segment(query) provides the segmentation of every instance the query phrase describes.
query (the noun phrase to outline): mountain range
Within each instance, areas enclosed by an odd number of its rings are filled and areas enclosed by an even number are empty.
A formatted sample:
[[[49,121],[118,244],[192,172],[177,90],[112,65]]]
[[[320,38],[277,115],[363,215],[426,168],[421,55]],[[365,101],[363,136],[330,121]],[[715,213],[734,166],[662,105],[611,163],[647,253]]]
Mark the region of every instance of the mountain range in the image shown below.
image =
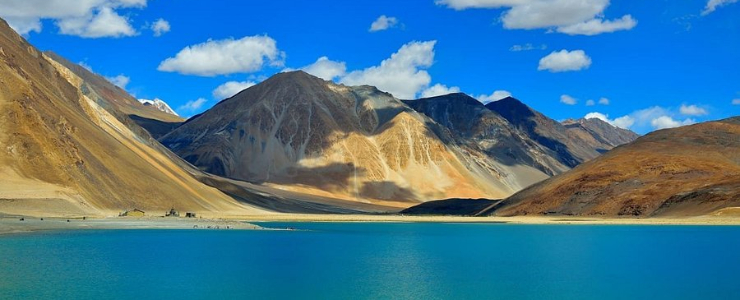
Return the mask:
[[[0,214],[110,215],[131,208],[162,211],[172,207],[211,215],[246,215],[278,212],[319,213],[368,213],[397,212],[423,202],[447,199],[404,211],[423,214],[426,209],[481,215],[517,215],[650,216],[707,214],[738,205],[738,118],[654,132],[644,137],[597,119],[555,121],[511,96],[485,104],[462,93],[412,100],[400,100],[372,86],[345,86],[298,71],[280,73],[242,91],[187,121],[180,117],[162,100],[139,100],[100,76],[49,51],[41,53],[1,21],[0,26],[0,109],[5,112],[0,120]]]

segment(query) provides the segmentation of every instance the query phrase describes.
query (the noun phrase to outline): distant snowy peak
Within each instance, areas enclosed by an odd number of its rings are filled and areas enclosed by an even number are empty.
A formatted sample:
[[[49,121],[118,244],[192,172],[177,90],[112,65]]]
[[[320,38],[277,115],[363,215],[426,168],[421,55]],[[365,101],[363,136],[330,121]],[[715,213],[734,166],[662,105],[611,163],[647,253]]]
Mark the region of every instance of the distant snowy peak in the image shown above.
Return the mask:
[[[143,99],[139,99],[137,100],[145,106],[152,106],[157,109],[163,112],[177,116],[179,116],[167,103],[160,99],[156,98],[153,100]]]

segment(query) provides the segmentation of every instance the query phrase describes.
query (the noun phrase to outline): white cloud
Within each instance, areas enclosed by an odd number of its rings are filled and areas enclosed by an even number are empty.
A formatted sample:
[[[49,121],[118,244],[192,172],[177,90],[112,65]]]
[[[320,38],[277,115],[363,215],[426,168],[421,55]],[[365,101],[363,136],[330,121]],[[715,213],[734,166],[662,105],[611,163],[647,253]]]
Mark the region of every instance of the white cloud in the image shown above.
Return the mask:
[[[575,50],[571,51],[565,50],[555,51],[539,60],[538,70],[547,70],[551,72],[557,72],[576,71],[589,68],[592,62],[591,58],[585,54],[584,50]]]
[[[731,103],[734,105],[740,105],[740,98],[738,99],[733,99]]]
[[[668,116],[661,116],[650,121],[653,128],[657,130],[669,128],[673,128],[686,125],[690,125],[696,123],[693,119],[686,119],[683,121],[678,121]]]
[[[328,57],[324,56],[318,59],[317,61],[312,64],[305,66],[300,69],[310,74],[325,80],[332,80],[335,78],[345,75],[346,71],[346,62],[332,61]]]
[[[88,64],[82,61],[78,62],[78,64],[79,65],[84,68],[91,72],[93,72],[93,68]]]
[[[543,44],[538,46],[534,46],[534,45],[530,43],[525,43],[527,44],[519,45],[514,45],[508,50],[515,52],[525,51],[536,50],[545,50],[547,49],[547,45]]]
[[[341,78],[339,82],[349,85],[361,85],[365,84],[375,86],[382,90],[390,93],[399,98],[406,99],[412,99],[423,89],[427,87],[431,81],[431,77],[425,69],[430,67],[434,61],[434,47],[437,41],[415,42],[404,44],[396,53],[392,54],[390,58],[383,60],[379,66],[374,66],[361,70],[354,71]]]
[[[637,25],[637,21],[630,15],[626,15],[621,18],[613,21],[597,19],[594,19],[587,21],[570,25],[558,27],[556,31],[571,35],[587,35],[589,36],[623,30],[629,30],[633,28]]]
[[[88,38],[132,36],[136,34],[129,19],[118,14],[116,10],[122,8],[142,8],[146,6],[146,0],[81,0],[77,1],[59,0],[5,0],[0,2],[0,14],[19,34],[26,34],[32,31],[41,33],[42,27],[41,20],[46,19],[53,20],[62,34],[75,35]]]
[[[169,32],[171,29],[169,22],[161,18],[160,18],[152,24],[150,28],[153,32],[154,37],[158,37],[165,33]]]
[[[618,127],[632,130],[639,133],[644,133],[654,130],[677,127],[696,123],[696,120],[691,118],[680,119],[680,111],[677,111],[657,106],[653,106],[648,108],[634,111],[627,115],[614,119],[609,119],[608,115],[596,112],[593,112],[586,115],[585,118],[598,118]]]
[[[189,101],[185,104],[179,107],[178,107],[177,111],[182,115],[187,115],[187,114],[195,112],[201,109],[205,103],[207,103],[208,100],[204,98],[197,98],[199,99]]]
[[[709,113],[703,108],[699,107],[695,105],[681,105],[679,110],[682,115],[693,116],[699,116],[706,115]]]
[[[277,47],[275,39],[266,36],[249,36],[236,40],[232,38],[220,40],[210,40],[206,42],[186,47],[180,51],[173,57],[168,58],[160,63],[158,70],[169,72],[177,72],[181,74],[204,76],[211,76],[238,73],[247,73],[261,70],[267,64],[274,66],[282,66],[284,54]]]
[[[598,103],[602,105],[608,105],[610,104],[610,100],[607,98],[603,97],[599,99]]]
[[[113,84],[123,89],[126,89],[127,84],[130,82],[130,78],[122,74],[112,77],[106,77],[107,80]]]
[[[587,105],[585,106],[594,106],[596,104],[594,100],[590,99],[588,99],[585,104]]]
[[[509,91],[503,90],[496,90],[490,95],[480,95],[476,97],[479,101],[483,103],[487,103],[500,100],[509,97],[513,96],[512,95]]]
[[[709,14],[715,11],[718,7],[726,5],[737,2],[739,0],[709,0],[706,5],[704,9],[701,13],[702,17]]]
[[[398,25],[398,19],[394,17],[389,17],[385,15],[382,15],[376,19],[371,25],[369,30],[370,32],[374,32],[386,30],[394,27]]]
[[[73,35],[88,38],[113,37],[117,37],[132,36],[138,34],[130,24],[128,18],[122,16],[118,14],[110,7],[101,7],[98,11],[92,14],[80,17],[72,18],[68,18],[60,20],[56,23],[60,30],[60,34]]]
[[[461,91],[459,87],[456,86],[448,87],[446,85],[440,84],[436,84],[422,91],[421,96],[423,98],[427,98],[444,95],[455,93],[459,93]]]
[[[212,93],[215,98],[219,100],[229,98],[233,96],[243,90],[255,85],[256,83],[252,81],[244,81],[240,82],[236,81],[230,81],[220,85],[215,89],[214,89]]]
[[[604,12],[611,0],[436,0],[437,5],[443,5],[457,10],[461,10],[470,8],[497,9],[501,8],[505,9],[501,19],[505,28],[510,29],[532,29],[545,28],[569,34],[579,34],[592,35],[623,30],[628,30],[634,27],[637,22],[630,15],[626,15],[621,18],[612,21],[604,19]]]
[[[560,102],[569,105],[573,105],[577,104],[577,99],[565,94],[562,94],[560,98]]]

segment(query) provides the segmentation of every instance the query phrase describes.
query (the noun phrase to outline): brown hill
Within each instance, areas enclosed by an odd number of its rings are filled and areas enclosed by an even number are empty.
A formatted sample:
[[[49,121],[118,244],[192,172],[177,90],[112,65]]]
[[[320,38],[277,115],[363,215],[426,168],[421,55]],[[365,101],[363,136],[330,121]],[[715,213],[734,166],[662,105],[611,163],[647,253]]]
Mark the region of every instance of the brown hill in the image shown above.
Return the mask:
[[[408,206],[413,202],[456,197],[505,197],[529,184],[533,178],[543,179],[547,176],[535,168],[520,165],[508,166],[492,161],[484,154],[457,143],[448,130],[389,95],[369,86],[349,87],[328,82],[302,72],[280,73],[220,103],[204,113],[191,119],[159,140],[187,160],[205,171],[235,179],[270,185],[317,195],[375,203],[379,201],[406,202],[394,206]]]
[[[642,137],[630,144],[618,147],[602,156],[579,166],[570,171],[537,184],[514,195],[494,207],[490,207],[483,212],[504,216],[534,214],[549,214],[595,216],[624,216],[639,217],[662,216],[686,216],[703,215],[726,208],[740,206],[740,116],[729,119],[657,131]]]
[[[50,215],[111,215],[125,209],[138,208],[148,211],[163,211],[172,207],[182,210],[223,214],[261,213],[261,210],[239,203],[217,190],[198,182],[192,174],[182,167],[185,163],[157,144],[135,124],[124,124],[122,114],[136,112],[125,101],[131,97],[118,97],[115,90],[84,91],[91,85],[64,66],[44,55],[11,29],[4,21],[0,21],[0,112],[0,189],[0,212],[8,214]]]

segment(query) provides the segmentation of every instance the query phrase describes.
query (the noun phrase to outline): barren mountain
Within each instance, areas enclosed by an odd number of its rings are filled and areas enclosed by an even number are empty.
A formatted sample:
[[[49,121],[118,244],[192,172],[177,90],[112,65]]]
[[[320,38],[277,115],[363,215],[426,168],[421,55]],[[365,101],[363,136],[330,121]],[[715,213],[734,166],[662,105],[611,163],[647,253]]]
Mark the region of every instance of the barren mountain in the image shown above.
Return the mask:
[[[529,107],[515,98],[508,97],[501,100],[488,103],[486,107],[508,120],[515,128],[523,132],[533,140],[539,144],[549,149],[555,153],[551,155],[564,165],[572,168],[583,162],[587,161],[594,158],[609,149],[594,148],[587,140],[594,139],[587,135],[581,136],[568,131],[564,125],[554,120],[549,118]]]
[[[604,152],[617,146],[632,142],[640,136],[631,131],[614,126],[597,118],[592,118],[586,119],[582,118],[577,120],[567,120],[562,123],[567,129],[571,136],[576,136],[587,143],[590,147],[596,149],[600,152]]]
[[[740,206],[740,116],[729,119],[657,131],[641,137],[634,142],[614,149],[602,156],[579,166],[570,171],[549,179],[515,194],[498,205],[486,209],[484,213],[505,216],[531,214],[579,215],[592,216],[691,216],[708,214],[727,208]]]
[[[446,126],[459,142],[480,150],[486,154],[492,159],[506,165],[523,165],[533,167],[550,176],[561,173],[571,168],[561,162],[555,151],[541,145],[530,137],[527,133],[519,129],[497,113],[487,108],[479,101],[467,95],[459,93],[422,99],[404,101],[407,105],[431,118],[441,125]]]
[[[192,118],[159,141],[196,166],[212,174],[314,194],[375,203],[379,201],[419,201],[457,197],[503,197],[547,176],[537,169],[523,165],[510,166],[497,163],[478,151],[457,143],[448,130],[389,95],[369,86],[349,87],[328,82],[299,71],[278,74],[221,102],[201,115]]]
[[[132,122],[144,128],[153,136],[157,138],[177,127],[184,119],[175,114],[164,101],[140,101],[135,98],[119,87],[114,85],[103,77],[50,51],[45,51],[45,55],[69,70],[81,80],[80,89],[83,94],[92,100],[134,131],[138,130],[138,126],[131,126]],[[144,132],[136,132],[142,134]]]
[[[29,44],[3,21],[0,22],[0,129],[0,212],[10,214],[45,215],[110,215],[134,207],[150,211],[163,211],[172,207],[182,210],[223,214],[259,213],[263,211],[241,204],[214,188],[209,187],[196,180],[191,173],[182,167],[185,163],[151,139],[147,133],[134,124],[123,124],[127,120],[121,115],[137,113],[150,117],[165,117],[163,113],[147,108],[121,90],[109,87],[100,89],[106,83],[91,84],[63,65],[45,55]]]

